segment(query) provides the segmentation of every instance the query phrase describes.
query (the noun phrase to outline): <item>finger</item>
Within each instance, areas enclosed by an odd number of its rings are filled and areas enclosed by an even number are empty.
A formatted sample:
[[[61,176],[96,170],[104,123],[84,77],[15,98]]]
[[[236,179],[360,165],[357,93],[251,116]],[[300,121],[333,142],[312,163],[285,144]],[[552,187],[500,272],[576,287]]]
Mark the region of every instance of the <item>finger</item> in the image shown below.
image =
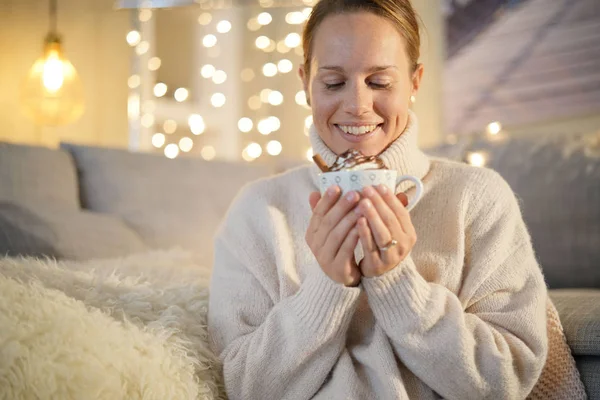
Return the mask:
[[[337,201],[340,195],[341,191],[338,186],[330,186],[326,191],[319,201],[316,204],[313,210],[313,213],[309,222],[309,225],[307,230],[307,234],[314,234],[318,229],[321,224],[322,220],[326,214]],[[309,198],[309,204],[310,202],[310,196]]]
[[[395,196],[388,188],[383,185],[379,185],[376,189],[386,203],[392,211],[399,223],[402,232],[407,233],[414,232],[414,228],[408,211],[402,201],[403,198],[407,202],[407,197],[403,192]],[[393,237],[395,232],[392,232]]]
[[[375,242],[367,221],[365,217],[360,217],[357,222],[357,228],[359,235],[360,240],[363,250],[365,257],[368,255],[377,254],[378,256],[379,250]]]
[[[314,211],[315,208],[317,204],[321,198],[321,194],[318,192],[312,192],[309,196],[309,203],[312,211]]]
[[[333,230],[339,223],[356,205],[360,197],[357,192],[352,191],[347,193],[337,201],[337,203],[324,215],[320,221],[320,224],[315,232],[315,239],[317,243],[324,244]]]
[[[358,243],[359,239],[359,235],[355,226],[348,233],[345,238],[335,259],[339,261],[339,265],[344,265],[347,270],[341,271],[344,275],[345,279],[344,280],[345,285],[354,285],[360,281],[361,275],[354,258],[354,250]],[[349,259],[351,262],[344,262]]]
[[[372,234],[378,247],[382,247],[390,241],[392,237],[392,233],[375,208],[371,199],[365,198],[360,201],[359,205],[361,211],[366,218]],[[397,220],[396,223],[396,233],[399,235],[402,231]],[[396,219],[394,215],[393,219]]]
[[[403,231],[398,218],[392,207],[397,208],[403,208],[399,201],[385,185],[379,185],[377,188],[373,187],[367,187],[363,189],[363,194],[370,199],[381,220],[388,229],[391,235],[404,233]],[[384,192],[385,198],[381,194],[382,190]]]
[[[323,251],[333,255],[334,259],[337,255],[341,250],[341,246],[351,230],[356,226],[356,222],[360,216],[359,212],[350,210],[338,223],[329,233],[325,239],[322,247]]]

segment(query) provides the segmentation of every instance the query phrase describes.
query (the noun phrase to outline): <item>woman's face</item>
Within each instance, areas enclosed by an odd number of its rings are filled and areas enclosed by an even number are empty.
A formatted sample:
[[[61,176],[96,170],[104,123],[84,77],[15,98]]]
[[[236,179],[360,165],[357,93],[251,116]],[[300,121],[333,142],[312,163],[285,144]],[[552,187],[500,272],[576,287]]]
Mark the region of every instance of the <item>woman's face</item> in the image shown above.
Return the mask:
[[[386,19],[367,12],[352,13],[329,16],[319,26],[313,39],[313,52],[309,77],[301,67],[300,74],[312,108],[314,124],[321,138],[334,153],[340,154],[349,149],[359,150],[365,155],[378,155],[405,130],[408,119],[408,111],[411,95],[416,95],[423,71],[420,65],[414,73],[407,55],[404,39],[391,22]]]

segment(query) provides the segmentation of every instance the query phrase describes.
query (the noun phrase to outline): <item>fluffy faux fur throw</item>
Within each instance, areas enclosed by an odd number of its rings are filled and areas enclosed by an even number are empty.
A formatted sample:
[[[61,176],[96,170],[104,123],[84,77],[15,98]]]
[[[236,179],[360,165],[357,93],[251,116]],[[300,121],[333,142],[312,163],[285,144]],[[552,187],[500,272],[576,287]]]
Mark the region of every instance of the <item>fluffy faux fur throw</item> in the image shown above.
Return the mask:
[[[28,258],[0,258],[0,399],[29,399],[33,398],[78,399],[224,399],[217,360],[208,349],[206,323],[208,297],[209,271],[196,266],[187,252],[175,250],[166,252],[155,252],[119,259],[77,263]]]

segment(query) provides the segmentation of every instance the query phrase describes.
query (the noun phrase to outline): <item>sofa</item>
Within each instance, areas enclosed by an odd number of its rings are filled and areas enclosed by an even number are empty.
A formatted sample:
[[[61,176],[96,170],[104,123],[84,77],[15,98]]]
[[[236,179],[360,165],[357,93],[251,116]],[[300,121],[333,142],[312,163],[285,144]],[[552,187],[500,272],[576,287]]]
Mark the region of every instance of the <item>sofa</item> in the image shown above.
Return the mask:
[[[158,155],[133,153],[124,150],[65,144],[56,149],[0,142],[0,254],[13,259],[20,256],[48,257],[59,260],[81,261],[125,257],[159,249],[183,248],[190,253],[194,263],[210,273],[212,258],[212,237],[233,198],[245,183],[281,170],[263,164],[208,161],[187,157],[170,160]],[[531,234],[535,250],[589,398],[600,399],[600,132],[580,132],[557,135],[530,135],[464,138],[453,144],[426,149],[431,156],[464,161],[474,152],[486,158],[486,167],[495,169],[508,181],[520,201],[523,215]]]

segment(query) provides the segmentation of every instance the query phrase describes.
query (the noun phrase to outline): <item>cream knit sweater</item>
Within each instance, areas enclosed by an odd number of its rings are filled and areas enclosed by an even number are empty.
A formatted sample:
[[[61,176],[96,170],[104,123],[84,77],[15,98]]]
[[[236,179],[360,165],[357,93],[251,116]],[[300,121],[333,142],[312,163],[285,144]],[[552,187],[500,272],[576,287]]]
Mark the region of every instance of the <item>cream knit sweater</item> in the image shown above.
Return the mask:
[[[525,399],[539,377],[547,355],[546,306],[547,292],[514,193],[496,172],[443,160],[431,160],[416,147],[417,120],[412,113],[407,129],[381,156],[388,167],[422,178],[425,190],[422,200],[410,213],[419,239],[411,254],[399,266],[380,277],[362,280],[360,287],[350,288],[333,282],[322,271],[304,240],[311,212],[308,201],[309,193],[318,190],[316,166],[303,167],[248,185],[236,199],[216,237],[215,258],[210,298],[209,327],[213,349],[221,358],[228,397],[247,400],[315,399]],[[313,131],[311,138],[314,150],[330,165],[336,157]],[[409,181],[401,190],[412,192]]]

